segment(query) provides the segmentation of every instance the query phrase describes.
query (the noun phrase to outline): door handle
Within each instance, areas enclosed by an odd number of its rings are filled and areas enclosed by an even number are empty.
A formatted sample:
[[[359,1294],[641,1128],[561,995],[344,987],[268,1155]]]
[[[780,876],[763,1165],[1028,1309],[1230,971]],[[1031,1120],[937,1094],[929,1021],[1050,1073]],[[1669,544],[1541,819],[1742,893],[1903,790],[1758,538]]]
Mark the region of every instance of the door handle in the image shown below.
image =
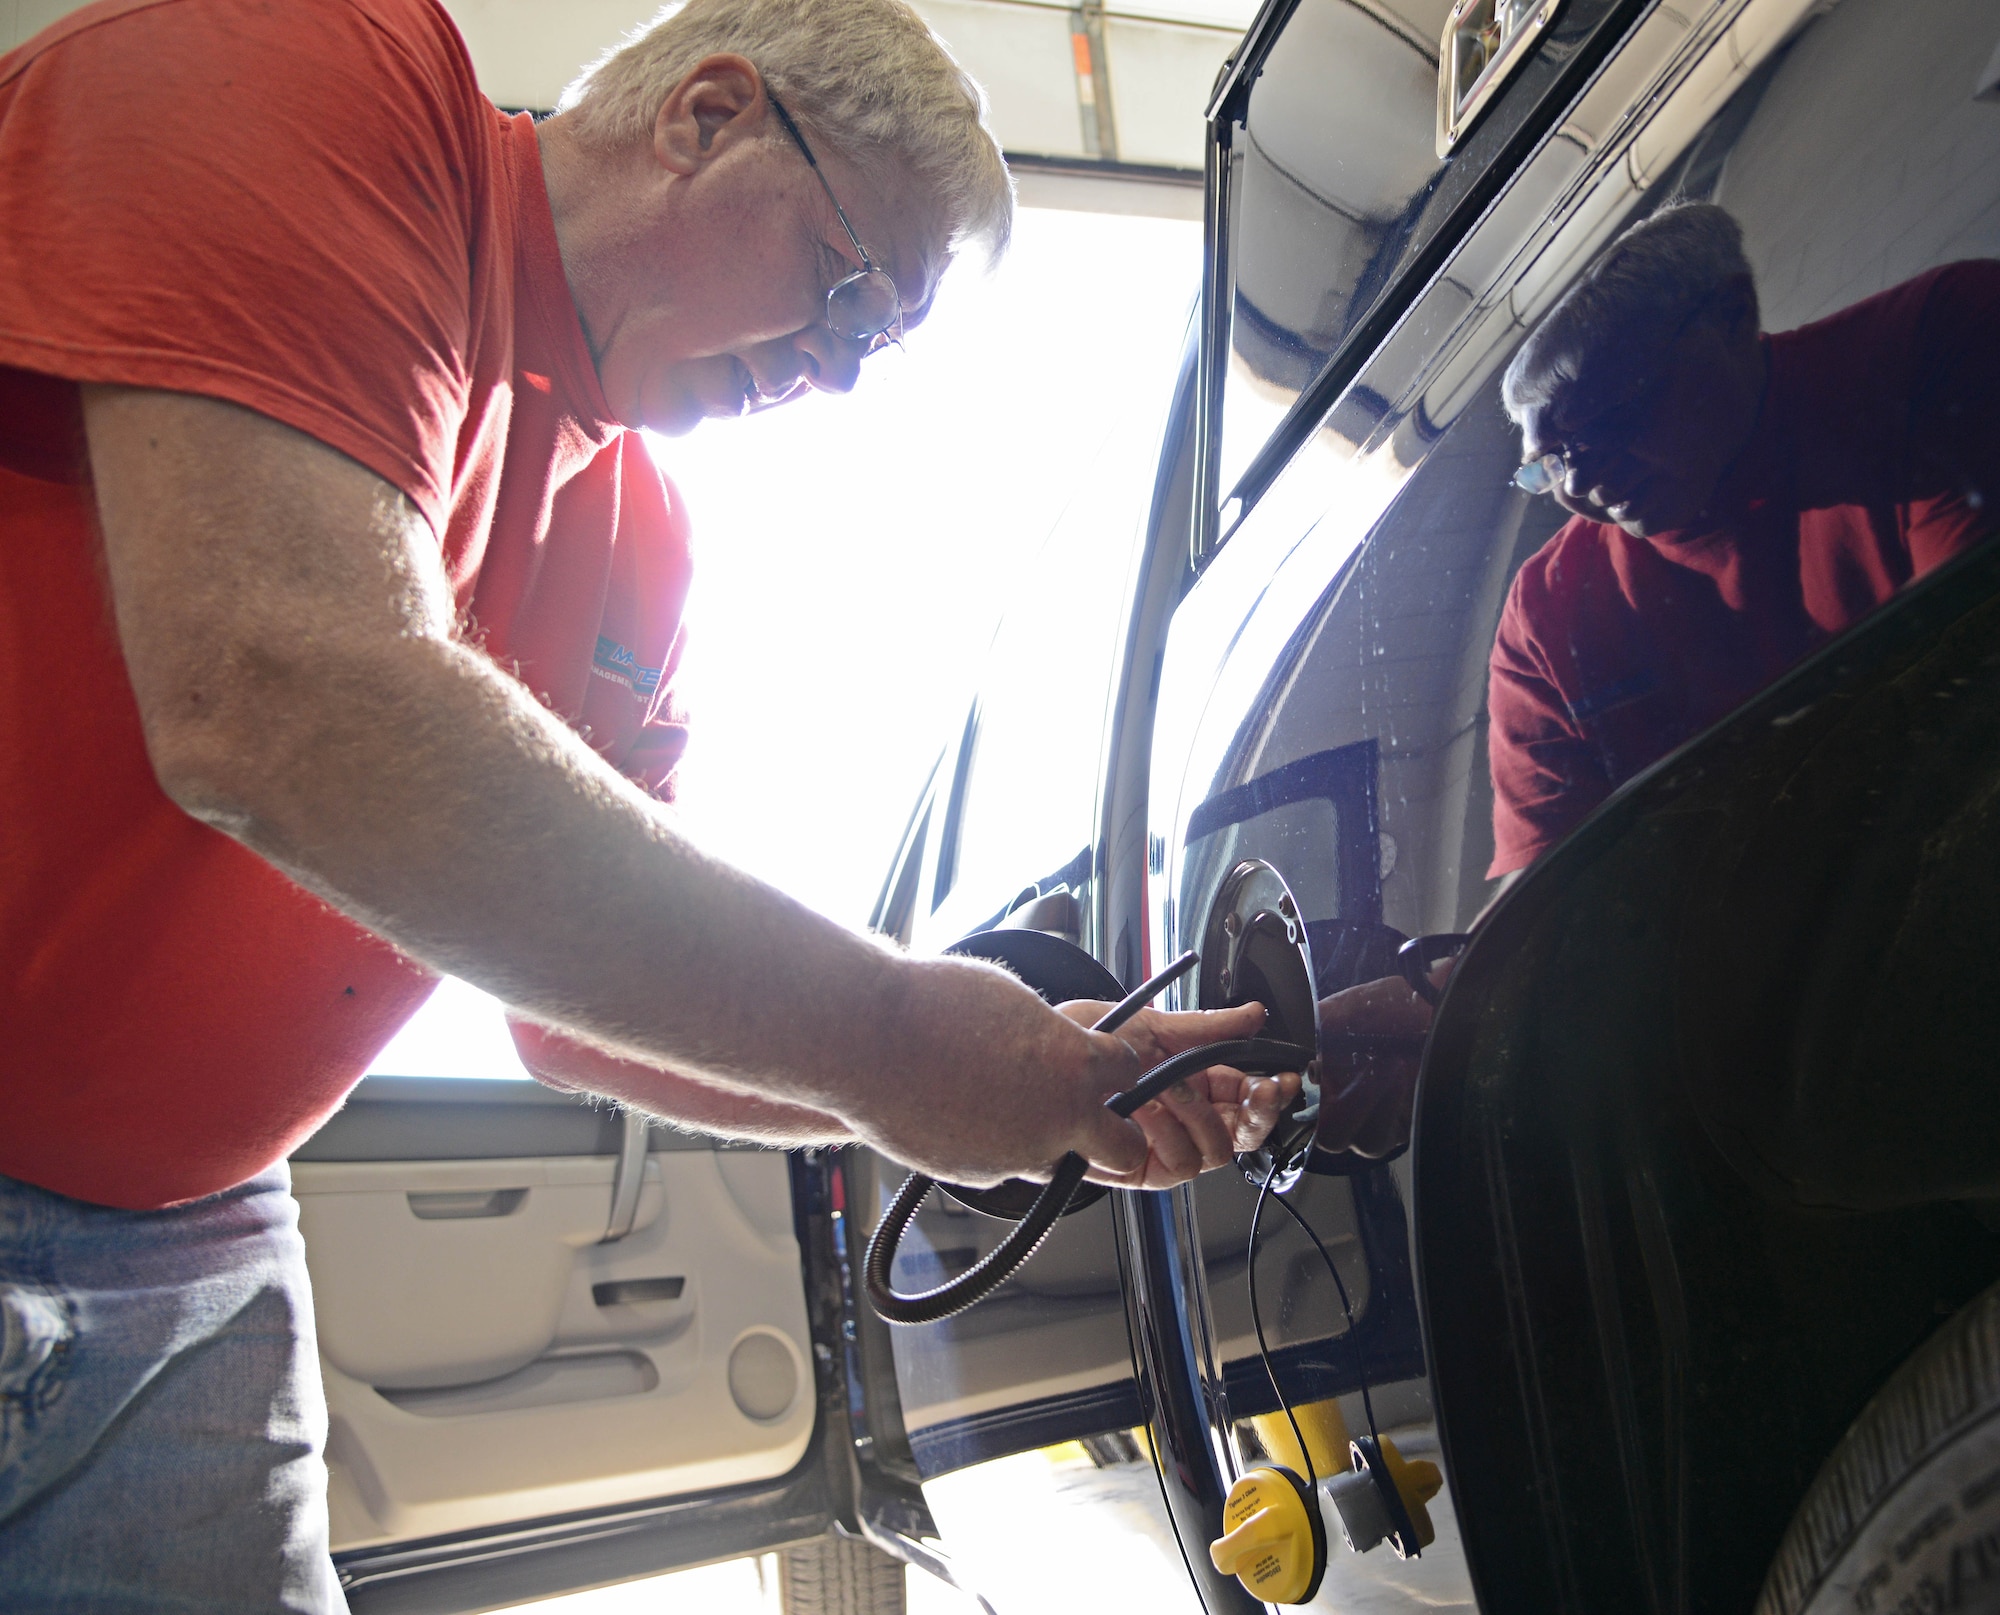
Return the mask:
[[[623,1113],[620,1147],[614,1171],[609,1214],[605,1233],[600,1243],[620,1241],[633,1231],[645,1179],[649,1144],[649,1119],[638,1111],[627,1110]]]
[[[461,1220],[505,1217],[511,1215],[525,1201],[528,1191],[524,1186],[513,1188],[407,1192],[406,1199],[412,1214],[420,1220]]]

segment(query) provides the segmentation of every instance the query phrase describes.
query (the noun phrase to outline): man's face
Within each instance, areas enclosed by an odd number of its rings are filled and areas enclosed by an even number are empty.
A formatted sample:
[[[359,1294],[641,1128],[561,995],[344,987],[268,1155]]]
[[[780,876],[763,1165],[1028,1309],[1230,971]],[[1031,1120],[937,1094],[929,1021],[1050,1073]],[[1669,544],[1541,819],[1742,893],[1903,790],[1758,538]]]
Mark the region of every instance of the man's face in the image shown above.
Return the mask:
[[[718,71],[715,85],[696,84],[683,103],[667,102],[655,143],[660,171],[625,259],[633,266],[625,296],[599,302],[606,312],[587,322],[606,396],[619,420],[677,436],[707,417],[734,417],[811,389],[844,392],[853,387],[872,343],[836,336],[826,323],[826,293],[863,264],[801,148],[783,130],[754,77],[745,85]],[[896,281],[906,331],[924,319],[946,263],[929,212],[910,201],[913,185],[888,195],[836,152],[816,148],[821,170],[873,261]],[[590,307],[589,287],[579,287],[579,304]]]
[[[1573,358],[1573,375],[1557,382],[1544,403],[1529,407],[1522,420],[1524,463],[1550,453],[1567,453],[1567,470],[1552,493],[1567,510],[1642,538],[1687,528],[1699,522],[1754,425],[1763,385],[1763,359],[1754,314],[1725,288],[1681,325],[1636,323]]]

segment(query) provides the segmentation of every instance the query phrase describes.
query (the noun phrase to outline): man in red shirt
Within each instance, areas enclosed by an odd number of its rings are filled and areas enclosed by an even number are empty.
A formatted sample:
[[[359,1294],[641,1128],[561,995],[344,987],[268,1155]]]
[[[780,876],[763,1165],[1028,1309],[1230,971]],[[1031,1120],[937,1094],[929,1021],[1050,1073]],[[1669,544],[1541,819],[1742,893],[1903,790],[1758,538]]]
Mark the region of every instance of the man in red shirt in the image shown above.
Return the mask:
[[[2000,263],[1979,259],[1945,265],[1797,330],[1766,336],[1738,225],[1720,206],[1686,203],[1656,213],[1621,235],[1530,335],[1507,368],[1502,399],[1523,433],[1522,488],[1551,495],[1574,516],[1519,570],[1510,589],[1490,658],[1488,745],[1495,800],[1493,877],[1515,877],[1630,778],[1721,719],[1810,652],[1890,599],[1907,583],[2000,530]],[[1340,1106],[1337,1135],[1368,1155],[1386,1154],[1407,1139],[1416,1066],[1383,1063],[1361,1074]],[[1321,1005],[1328,1029],[1423,1032],[1431,1010],[1397,978],[1354,987]]]
[[[2000,475],[2000,263],[1976,259],[1935,269],[1801,329],[1762,336],[1756,290],[1735,221],[1719,206],[1691,203],[1659,212],[1624,234],[1543,321],[1510,363],[1502,393],[1523,434],[1522,486],[1549,494],[1575,515],[1515,576],[1491,655],[1489,701],[1496,877],[1524,868],[1633,775],[1723,717],[1811,651],[1892,597],[1902,586],[1995,532]]]
[[[459,36],[433,0],[98,0],[0,61],[0,1026],[0,1600],[40,1607],[339,1607],[325,1558],[323,1414],[284,1156],[336,1107],[377,1050],[448,970],[514,1005],[531,1068],[700,1126],[786,1142],[862,1139],[938,1175],[985,1182],[1081,1151],[1112,1182],[1172,1183],[1263,1134],[1288,1087],[1219,1071],[1128,1125],[1100,1108],[1155,1055],[1250,1028],[1257,1014],[1139,1018],[1118,1038],[1095,1036],[992,967],[909,957],[847,932],[685,844],[661,806],[684,735],[669,695],[688,574],[686,518],[631,429],[677,431],[814,389],[848,390],[870,350],[921,320],[956,249],[1005,243],[1012,195],[973,87],[902,0],[695,0],[593,69],[554,119],[505,118],[479,95]]]

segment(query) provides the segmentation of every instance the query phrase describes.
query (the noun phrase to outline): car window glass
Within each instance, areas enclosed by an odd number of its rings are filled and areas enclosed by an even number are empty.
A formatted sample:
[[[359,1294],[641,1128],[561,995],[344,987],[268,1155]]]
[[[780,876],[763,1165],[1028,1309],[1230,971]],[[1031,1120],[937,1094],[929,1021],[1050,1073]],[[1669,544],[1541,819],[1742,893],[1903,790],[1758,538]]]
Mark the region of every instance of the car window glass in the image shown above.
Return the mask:
[[[1235,139],[1233,342],[1226,381],[1220,486],[1225,492],[1355,321],[1377,298],[1439,170],[1435,141],[1438,45],[1451,0],[1302,0],[1251,91],[1245,126]]]
[[[1130,407],[1050,534],[1000,625],[982,677],[980,706],[967,729],[957,815],[941,850],[929,935],[944,942],[997,918],[1032,886],[1046,894],[1061,885],[1078,892],[1090,877],[1103,727],[1128,600],[1133,561],[1153,491],[1159,416],[1154,408]]]

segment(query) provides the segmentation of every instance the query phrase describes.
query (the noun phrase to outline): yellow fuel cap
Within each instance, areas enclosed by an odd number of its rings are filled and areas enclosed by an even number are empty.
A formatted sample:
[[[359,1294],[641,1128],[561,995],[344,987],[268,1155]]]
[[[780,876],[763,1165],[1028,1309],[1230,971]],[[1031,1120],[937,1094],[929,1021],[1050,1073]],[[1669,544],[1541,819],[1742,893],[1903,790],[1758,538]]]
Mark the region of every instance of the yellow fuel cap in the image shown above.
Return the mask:
[[[1326,1566],[1327,1550],[1324,1526],[1316,1498],[1301,1477],[1283,1467],[1263,1467],[1247,1471],[1231,1488],[1224,1507],[1225,1535],[1210,1546],[1211,1560],[1220,1574],[1234,1575],[1252,1596],[1270,1603],[1297,1604],[1308,1602],[1317,1591]]]
[[[1426,1460],[1405,1460],[1390,1439],[1383,1438],[1380,1447],[1392,1481],[1410,1517],[1419,1547],[1430,1547],[1435,1540],[1435,1528],[1426,1506],[1442,1489],[1442,1473],[1438,1466]]]

